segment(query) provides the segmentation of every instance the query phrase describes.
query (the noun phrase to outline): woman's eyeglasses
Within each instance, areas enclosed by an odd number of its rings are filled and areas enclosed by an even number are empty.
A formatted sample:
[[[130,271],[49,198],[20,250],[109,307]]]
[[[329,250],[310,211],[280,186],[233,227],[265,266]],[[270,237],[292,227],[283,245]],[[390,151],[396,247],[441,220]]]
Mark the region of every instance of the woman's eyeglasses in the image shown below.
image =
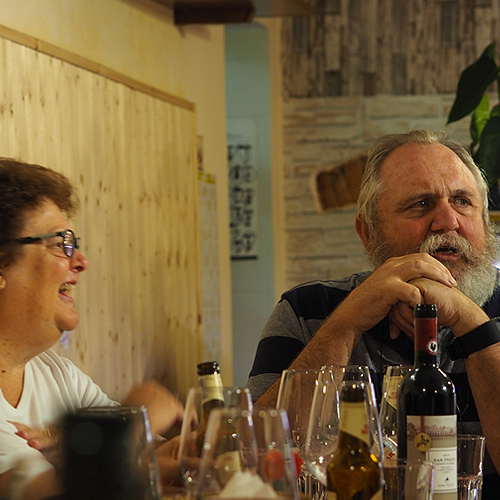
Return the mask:
[[[62,249],[64,253],[68,258],[72,258],[74,254],[75,249],[79,249],[79,238],[77,238],[72,230],[68,229],[63,231],[32,236],[23,237],[13,240],[22,244],[26,244],[35,243],[39,241],[51,238],[60,237],[62,238]]]

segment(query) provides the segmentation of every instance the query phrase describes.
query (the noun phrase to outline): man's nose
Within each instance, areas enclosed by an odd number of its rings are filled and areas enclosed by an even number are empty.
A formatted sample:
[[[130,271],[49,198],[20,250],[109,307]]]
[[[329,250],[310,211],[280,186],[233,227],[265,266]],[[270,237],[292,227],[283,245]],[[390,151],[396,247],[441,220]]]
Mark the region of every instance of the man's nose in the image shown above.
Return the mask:
[[[443,233],[454,231],[459,228],[459,224],[456,210],[447,202],[440,202],[435,208],[433,212],[433,218],[431,226],[431,230],[434,232]]]

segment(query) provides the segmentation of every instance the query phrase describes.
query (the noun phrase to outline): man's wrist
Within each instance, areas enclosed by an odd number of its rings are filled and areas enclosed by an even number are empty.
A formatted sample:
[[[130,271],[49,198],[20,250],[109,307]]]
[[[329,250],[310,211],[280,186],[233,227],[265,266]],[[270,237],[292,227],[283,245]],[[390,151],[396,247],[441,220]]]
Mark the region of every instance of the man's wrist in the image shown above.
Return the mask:
[[[496,343],[500,343],[500,327],[497,322],[493,320],[489,320],[483,324],[463,335],[455,338],[451,344],[447,348],[448,354],[453,361],[461,358],[466,358],[473,353]]]

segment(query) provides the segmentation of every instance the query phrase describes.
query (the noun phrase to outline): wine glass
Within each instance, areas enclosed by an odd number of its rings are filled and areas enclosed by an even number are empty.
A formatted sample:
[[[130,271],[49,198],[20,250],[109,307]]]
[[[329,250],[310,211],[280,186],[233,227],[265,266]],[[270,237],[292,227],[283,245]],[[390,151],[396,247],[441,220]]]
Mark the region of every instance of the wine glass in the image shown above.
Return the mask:
[[[312,498],[319,498],[322,494],[322,485],[310,472],[306,464],[305,450],[309,423],[310,411],[312,407],[315,390],[318,384],[318,378],[322,370],[312,369],[289,369],[283,371],[281,378],[277,402],[277,409],[286,411],[288,417],[292,438],[294,443],[295,451],[299,458],[300,470],[297,471],[300,491],[308,495]]]
[[[297,473],[293,450],[293,441],[291,436],[287,414],[284,410],[267,409],[255,409],[252,415],[257,446],[258,462],[258,473],[263,481],[273,488],[281,497],[298,500],[299,496],[297,485]]]
[[[306,463],[309,469],[324,486],[326,486],[326,468],[330,459],[337,447],[340,411],[339,406],[339,396],[338,389],[331,370],[320,371],[312,402],[305,447],[305,455]]]
[[[383,459],[383,452],[382,435],[378,409],[375,396],[375,392],[369,368],[363,365],[335,365],[326,367],[332,371],[340,394],[343,386],[347,383],[354,382],[364,389],[365,395],[365,403],[367,406],[369,422],[369,428],[372,451],[381,462]]]
[[[265,484],[257,473],[257,448],[251,412],[237,407],[216,408],[210,412],[199,470],[199,476],[196,494],[200,499],[215,495],[228,498],[234,498],[240,496],[241,491],[245,491],[245,497],[262,496],[257,494]]]
[[[197,487],[205,434],[200,425],[204,417],[203,410],[204,389],[198,387],[189,389],[185,406],[185,415],[182,423],[179,441],[178,464],[179,473],[183,483],[189,492],[194,492]],[[242,410],[252,411],[252,402],[250,393],[247,388],[231,387],[225,387],[222,392],[224,407],[229,408],[239,408]]]
[[[384,451],[384,461],[392,460],[397,458],[397,392],[400,383],[404,375],[411,371],[412,366],[396,365],[389,365],[386,370],[383,381],[382,392],[382,399],[380,409],[380,421]]]

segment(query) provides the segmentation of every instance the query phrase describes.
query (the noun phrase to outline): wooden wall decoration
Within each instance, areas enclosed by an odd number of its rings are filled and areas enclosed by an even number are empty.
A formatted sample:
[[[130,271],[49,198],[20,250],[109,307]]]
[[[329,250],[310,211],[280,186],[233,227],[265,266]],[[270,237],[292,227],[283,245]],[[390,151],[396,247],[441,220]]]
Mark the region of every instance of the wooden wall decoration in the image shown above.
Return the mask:
[[[121,398],[132,384],[146,378],[153,377],[163,382],[182,397],[196,381],[195,364],[202,356],[195,111],[191,103],[155,91],[149,92],[128,79],[121,84],[119,76],[100,67],[82,68],[78,57],[75,64],[49,54],[51,49],[43,53],[37,40],[23,39],[21,44],[0,37],[0,155],[44,165],[66,174],[77,187],[82,207],[74,226],[82,241],[82,250],[91,262],[75,290],[76,307],[80,315],[80,325],[69,337],[67,348],[56,347],[60,353],[69,357],[98,383],[111,397]]]
[[[282,55],[285,97],[368,96],[379,94],[404,95],[454,93],[460,72],[477,58],[489,43],[500,40],[500,0],[315,0],[317,16],[284,18],[282,26]],[[500,51],[497,45],[497,60]]]

